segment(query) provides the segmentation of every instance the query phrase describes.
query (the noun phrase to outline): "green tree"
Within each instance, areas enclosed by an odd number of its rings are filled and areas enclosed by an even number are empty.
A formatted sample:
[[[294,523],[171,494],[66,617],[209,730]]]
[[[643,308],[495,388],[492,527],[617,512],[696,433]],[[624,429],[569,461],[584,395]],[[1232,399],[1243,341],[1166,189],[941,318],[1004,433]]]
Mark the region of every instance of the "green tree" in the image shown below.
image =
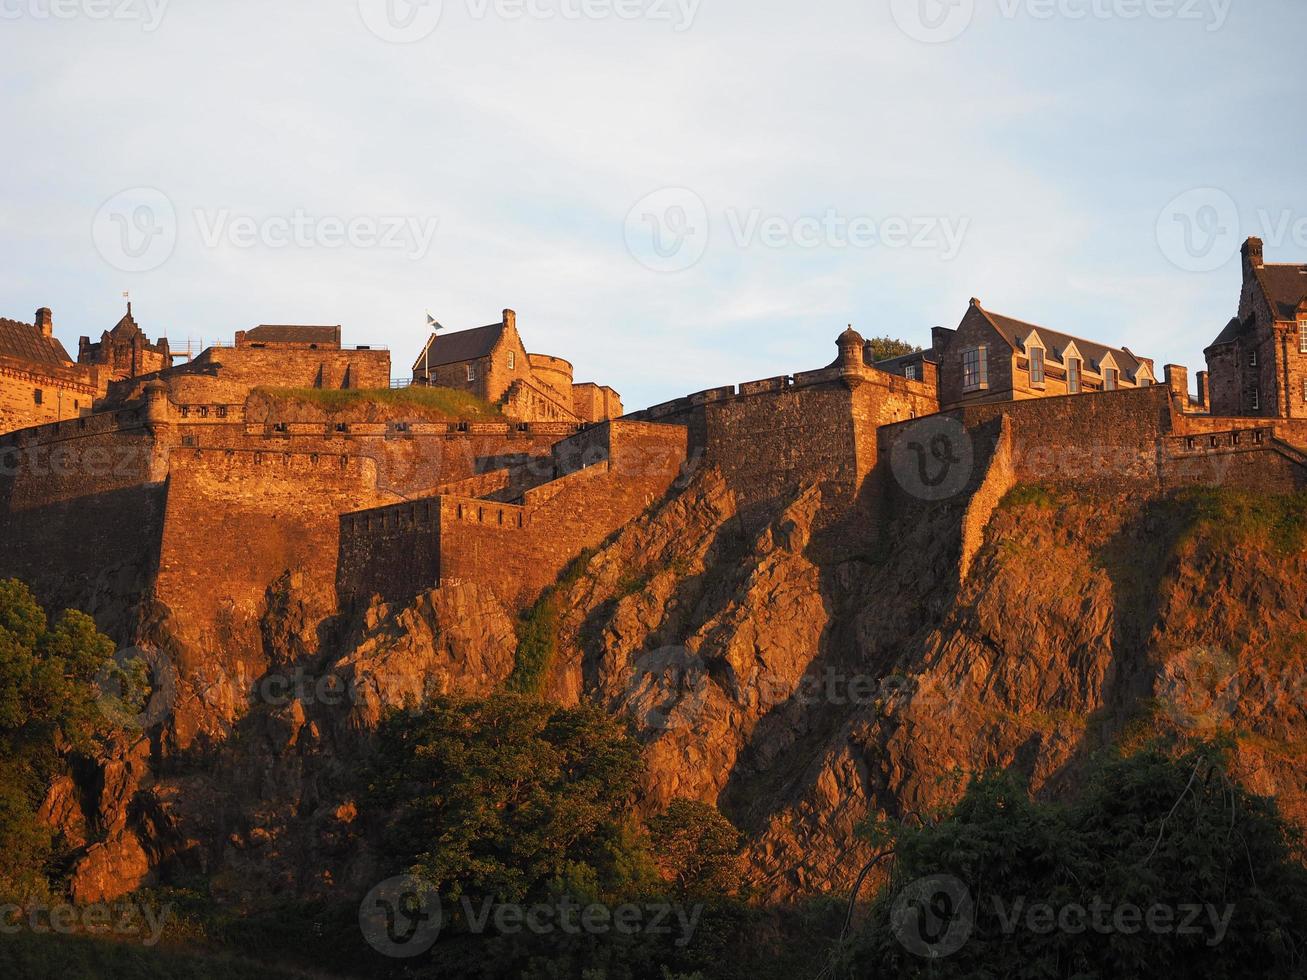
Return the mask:
[[[715,807],[701,802],[679,799],[673,801],[665,812],[652,818],[648,825],[654,859],[664,879],[682,896],[727,896],[737,894],[741,881],[740,850],[742,835]]]
[[[919,352],[922,348],[904,341],[887,337],[878,337],[866,340],[868,354],[872,361],[880,361],[908,354]]]
[[[370,794],[373,802],[392,812],[383,836],[387,850],[399,865],[425,879],[446,899],[465,895],[518,902],[542,895],[552,882],[564,881],[597,894],[620,888],[625,878],[640,871],[629,857],[632,836],[627,815],[640,765],[637,745],[619,724],[591,705],[566,709],[526,695],[503,693],[481,700],[452,697],[439,699],[422,709],[398,711],[383,722],[378,734],[378,769]]]
[[[50,625],[45,612],[23,582],[0,579],[0,888],[7,891],[30,887],[42,879],[44,866],[50,859],[54,842],[50,830],[37,820],[37,811],[53,780],[67,770],[70,755],[93,752],[97,738],[110,734],[115,728],[95,680],[113,668],[114,643],[97,631],[91,618],[77,611],[66,610]]]
[[[892,881],[873,907],[868,924],[847,948],[837,976],[1068,978],[1190,976],[1237,978],[1303,975],[1307,950],[1307,874],[1300,863],[1302,841],[1277,814],[1272,801],[1249,795],[1228,777],[1225,749],[1215,745],[1195,748],[1177,759],[1155,748],[1127,758],[1112,758],[1096,771],[1078,802],[1068,806],[1031,801],[1026,787],[1009,774],[988,775],[975,781],[952,815],[936,826],[900,831]]]

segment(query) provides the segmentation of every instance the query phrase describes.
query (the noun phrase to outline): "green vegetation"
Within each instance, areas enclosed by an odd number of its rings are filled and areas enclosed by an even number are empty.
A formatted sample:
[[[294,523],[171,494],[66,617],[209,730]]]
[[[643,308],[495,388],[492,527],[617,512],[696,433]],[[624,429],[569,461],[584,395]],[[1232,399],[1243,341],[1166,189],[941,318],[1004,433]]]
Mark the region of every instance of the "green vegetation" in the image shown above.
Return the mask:
[[[581,579],[595,553],[595,549],[586,549],[566,567],[556,584],[546,590],[531,608],[522,615],[516,627],[518,643],[513,671],[505,683],[508,691],[526,694],[541,694],[556,652],[559,611],[558,596],[566,592]]]
[[[308,406],[329,414],[366,411],[369,407],[378,406],[391,413],[398,411],[430,420],[477,420],[496,421],[503,418],[499,408],[470,393],[450,388],[413,386],[393,389],[337,389],[260,387],[254,390],[276,402]]]
[[[1059,499],[1057,492],[1045,486],[1036,484],[1023,484],[1015,487],[1006,494],[1000,503],[1000,507],[1011,508],[1026,506],[1047,509],[1057,506]]]
[[[1281,555],[1301,551],[1307,538],[1307,493],[1269,494],[1231,488],[1195,487],[1178,492],[1171,503],[1190,519],[1189,530],[1182,538],[1192,540],[1201,537],[1219,546],[1229,546],[1250,541],[1267,544]]]
[[[1267,799],[1251,796],[1229,778],[1226,745],[1203,745],[1175,758],[1155,746],[1134,756],[1109,758],[1096,769],[1078,803],[1068,806],[1031,801],[1027,787],[1010,774],[991,774],[977,780],[951,815],[937,825],[896,830],[892,882],[876,900],[868,922],[843,951],[833,976],[1049,978],[1196,976],[1226,978],[1302,975],[1307,947],[1307,873],[1300,863],[1303,844]]]
[[[43,893],[52,885],[51,876],[64,848],[49,827],[37,820],[37,811],[54,780],[68,772],[72,759],[93,752],[99,740],[114,734],[122,720],[142,707],[102,695],[96,680],[115,680],[114,690],[139,693],[143,689],[140,663],[133,662],[120,666],[113,663],[114,643],[96,631],[93,621],[83,613],[65,610],[52,624],[25,584],[12,579],[0,581],[0,895]]]
[[[65,980],[78,977],[97,978],[129,978],[139,980],[279,980],[300,975],[281,972],[262,963],[255,963],[228,955],[197,955],[110,939],[85,936],[42,934],[21,931],[0,941],[0,976],[30,980]]]
[[[866,341],[870,358],[874,361],[880,361],[920,351],[921,347],[904,341],[887,337],[870,338]]]

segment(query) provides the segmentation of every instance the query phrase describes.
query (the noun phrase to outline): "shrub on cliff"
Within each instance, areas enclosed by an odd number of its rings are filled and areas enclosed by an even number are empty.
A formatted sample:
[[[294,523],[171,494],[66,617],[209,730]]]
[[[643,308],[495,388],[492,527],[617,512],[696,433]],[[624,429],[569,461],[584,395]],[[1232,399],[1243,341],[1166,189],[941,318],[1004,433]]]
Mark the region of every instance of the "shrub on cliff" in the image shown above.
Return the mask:
[[[37,819],[37,811],[54,778],[66,770],[68,755],[90,751],[97,736],[109,734],[114,726],[96,681],[113,668],[114,643],[96,631],[93,621],[81,612],[65,611],[51,623],[27,587],[15,579],[0,581],[0,891],[26,890],[44,884],[44,865],[50,860],[53,844],[52,831]]]
[[[935,826],[903,831],[896,843],[893,879],[872,908],[869,923],[848,948],[836,976],[1071,978],[1189,976],[1229,978],[1301,975],[1307,962],[1307,874],[1297,860],[1303,843],[1277,814],[1272,801],[1251,796],[1227,776],[1222,749],[1207,745],[1176,759],[1156,750],[1109,761],[1097,771],[1078,804],[1067,806],[1032,801],[1019,781],[1004,773],[978,778],[951,816]]]
[[[869,356],[872,361],[880,361],[921,351],[921,347],[904,341],[887,337],[876,337],[866,341]]]

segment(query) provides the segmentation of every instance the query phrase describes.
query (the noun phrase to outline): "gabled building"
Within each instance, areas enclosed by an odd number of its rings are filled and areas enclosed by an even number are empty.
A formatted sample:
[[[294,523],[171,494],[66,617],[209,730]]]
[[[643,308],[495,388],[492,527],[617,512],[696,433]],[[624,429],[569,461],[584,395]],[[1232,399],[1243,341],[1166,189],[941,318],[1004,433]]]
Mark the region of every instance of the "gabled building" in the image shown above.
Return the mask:
[[[453,333],[431,335],[413,366],[413,384],[465,390],[501,408],[508,417],[523,421],[595,422],[622,416],[623,412],[620,396],[611,387],[588,383],[574,383],[572,363],[551,355],[528,353],[517,330],[515,311],[504,310],[501,322]]]
[[[1208,368],[1208,399],[1212,415],[1307,418],[1307,265],[1264,263],[1262,240],[1249,238],[1242,248],[1242,284],[1238,311],[1204,353]]]
[[[103,333],[99,342],[93,343],[85,336],[79,339],[78,363],[84,365],[101,369],[100,374],[105,381],[127,379],[155,373],[171,366],[172,360],[167,338],[162,338],[156,343],[151,342],[134,319],[130,302],[126,314],[112,329]]]
[[[48,308],[39,309],[32,324],[0,317],[0,433],[75,417],[89,411],[102,389],[96,371],[73,363],[62,343],[54,337],[52,315]]]
[[[956,331],[936,330],[931,354],[938,362],[940,407],[944,408],[970,403],[1007,401],[1143,387],[1157,383],[1152,360],[1135,354],[1127,348],[1116,348],[986,310],[974,297]]]

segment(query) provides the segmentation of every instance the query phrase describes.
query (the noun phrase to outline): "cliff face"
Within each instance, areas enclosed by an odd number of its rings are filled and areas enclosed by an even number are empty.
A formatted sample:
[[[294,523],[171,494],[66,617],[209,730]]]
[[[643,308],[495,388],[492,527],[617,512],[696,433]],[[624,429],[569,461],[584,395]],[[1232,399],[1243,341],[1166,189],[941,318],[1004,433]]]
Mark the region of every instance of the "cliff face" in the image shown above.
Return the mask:
[[[1307,655],[1307,560],[1302,547],[1307,508],[1293,499],[1198,491],[1163,497],[1070,496],[1019,487],[995,510],[960,585],[962,504],[946,502],[896,514],[876,533],[868,514],[816,485],[796,489],[742,521],[736,496],[717,472],[706,471],[589,554],[556,587],[553,655],[540,679],[543,694],[567,704],[590,698],[632,721],[645,753],[644,807],[656,812],[677,796],[713,801],[749,835],[751,877],[778,897],[846,887],[863,862],[854,827],[870,814],[917,815],[958,797],[969,775],[991,767],[1018,767],[1041,795],[1072,794],[1078,769],[1095,750],[1165,732],[1235,735],[1239,774],[1254,791],[1275,795],[1291,818],[1307,822],[1300,762],[1307,751],[1307,726],[1300,680]],[[471,584],[448,584],[407,604],[379,605],[327,622],[312,622],[289,578],[268,594],[259,628],[261,652],[274,669],[235,712],[230,735],[205,754],[170,751],[165,737],[147,773],[140,753],[124,749],[120,779],[98,822],[121,829],[119,850],[86,866],[87,890],[114,892],[113,867],[129,868],[118,885],[129,887],[143,867],[187,866],[213,874],[219,891],[242,903],[367,885],[373,871],[364,820],[344,778],[382,709],[435,692],[490,693],[514,671],[515,620],[494,595]],[[113,812],[115,799],[133,813],[128,827]],[[56,797],[50,811],[75,819]]]

